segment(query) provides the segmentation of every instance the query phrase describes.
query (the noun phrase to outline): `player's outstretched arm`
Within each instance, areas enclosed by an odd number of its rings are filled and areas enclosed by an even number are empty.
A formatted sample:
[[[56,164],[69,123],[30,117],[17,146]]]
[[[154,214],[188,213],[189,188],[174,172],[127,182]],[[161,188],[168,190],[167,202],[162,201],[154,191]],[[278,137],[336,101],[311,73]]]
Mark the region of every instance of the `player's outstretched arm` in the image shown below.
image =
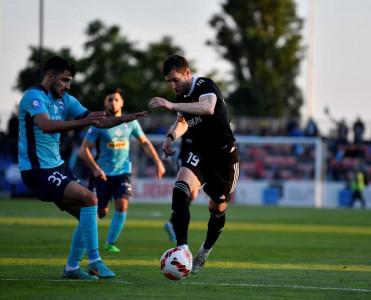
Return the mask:
[[[147,116],[147,111],[141,111],[143,112],[139,112],[131,114],[127,114],[117,117],[108,117],[100,121],[99,124],[93,126],[100,128],[109,128],[125,123],[133,121],[139,118],[139,117],[143,117]]]
[[[106,111],[96,111],[92,112],[85,118],[74,120],[67,121],[61,120],[51,120],[49,114],[45,113],[41,113],[34,116],[33,118],[43,133],[55,133],[67,131],[84,128],[84,127],[92,125],[96,126],[100,121],[104,119],[106,115]]]

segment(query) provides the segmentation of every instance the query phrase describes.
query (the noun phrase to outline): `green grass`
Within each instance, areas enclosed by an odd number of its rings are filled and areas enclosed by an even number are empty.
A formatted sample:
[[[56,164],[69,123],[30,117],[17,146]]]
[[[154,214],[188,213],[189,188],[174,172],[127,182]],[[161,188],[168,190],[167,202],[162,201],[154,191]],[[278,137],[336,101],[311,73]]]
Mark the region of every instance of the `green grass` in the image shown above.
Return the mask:
[[[51,204],[35,200],[2,200],[0,204],[0,299],[233,299],[371,299],[371,211],[342,209],[322,210],[303,208],[259,207],[229,205],[226,226],[205,267],[199,274],[190,276],[183,281],[170,281],[163,276],[159,268],[159,260],[164,251],[174,246],[167,238],[162,226],[169,216],[170,205],[131,204],[124,230],[118,242],[121,253],[107,253],[102,250],[101,255],[106,264],[117,273],[115,278],[96,282],[62,280],[61,274],[69,252],[70,243],[77,221]],[[192,205],[191,210],[191,221],[189,233],[189,245],[194,256],[205,237],[208,218],[208,208],[202,205]],[[107,218],[99,221],[99,239],[101,248],[107,234],[113,208]],[[87,261],[86,255],[80,265],[85,268]]]

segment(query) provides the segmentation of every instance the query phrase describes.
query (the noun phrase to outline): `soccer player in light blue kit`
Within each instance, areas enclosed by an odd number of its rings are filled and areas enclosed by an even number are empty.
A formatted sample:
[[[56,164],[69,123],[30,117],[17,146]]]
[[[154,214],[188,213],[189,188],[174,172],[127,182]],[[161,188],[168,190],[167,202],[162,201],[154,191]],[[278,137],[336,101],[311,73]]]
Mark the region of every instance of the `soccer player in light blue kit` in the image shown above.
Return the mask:
[[[128,206],[131,194],[131,172],[130,149],[130,137],[133,136],[138,140],[146,153],[155,162],[157,176],[159,180],[166,171],[155,149],[142,130],[138,120],[129,123],[125,123],[109,129],[102,129],[93,126],[89,128],[81,147],[81,154],[87,164],[93,172],[91,179],[90,189],[96,192],[98,200],[98,214],[99,218],[105,217],[109,210],[109,202],[113,196],[115,203],[115,212],[113,216],[104,249],[111,252],[121,252],[115,245],[117,240],[124,226],[126,218]],[[124,101],[122,94],[122,90],[118,88],[113,88],[106,91],[104,105],[108,116],[112,116],[121,117]],[[90,149],[95,145],[97,152],[97,157],[94,159]]]
[[[145,116],[147,112],[142,112],[115,118],[115,117],[106,118],[105,111],[91,112],[82,106],[77,99],[69,95],[70,85],[76,70],[64,59],[58,56],[54,56],[47,61],[44,70],[44,76],[41,84],[33,86],[27,90],[20,101],[19,110],[19,166],[23,182],[30,191],[42,201],[54,202],[60,209],[66,211],[79,220],[73,236],[69,257],[63,272],[63,278],[78,279],[93,279],[114,277],[115,273],[108,268],[101,259],[98,250],[97,213],[97,198],[91,191],[79,184],[77,179],[70,171],[67,165],[61,158],[59,147],[60,143],[60,132],[78,129],[92,125],[104,128],[109,128],[125,122],[131,122],[141,116]],[[78,266],[86,250],[89,258],[88,273]],[[66,120],[71,117],[74,120]]]

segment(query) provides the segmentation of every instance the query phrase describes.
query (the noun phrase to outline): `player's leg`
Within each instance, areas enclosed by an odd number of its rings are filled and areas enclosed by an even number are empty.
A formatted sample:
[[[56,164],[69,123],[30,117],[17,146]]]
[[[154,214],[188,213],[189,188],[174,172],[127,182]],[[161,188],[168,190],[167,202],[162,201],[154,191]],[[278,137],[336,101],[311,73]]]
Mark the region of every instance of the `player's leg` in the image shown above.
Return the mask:
[[[163,228],[168,234],[170,243],[171,242],[177,242],[175,232],[173,226],[173,219],[172,214],[169,220],[169,221],[164,224]],[[199,188],[197,188],[190,192],[190,195],[188,199],[187,200],[187,205],[190,206],[193,201],[197,198],[199,192]]]
[[[189,251],[188,246],[188,228],[190,220],[190,216],[189,207],[187,201],[190,195],[191,191],[199,187],[201,184],[196,176],[189,168],[185,167],[181,167],[178,173],[175,185],[174,185],[172,201],[172,217],[173,225],[176,236],[177,241],[177,245]]]
[[[65,210],[69,211],[76,207],[80,207],[79,225],[81,232],[79,239],[81,243],[84,242],[88,253],[89,262],[88,267],[89,273],[92,275],[96,275],[103,278],[111,277],[115,276],[114,272],[108,269],[102,261],[98,249],[97,211],[97,203],[98,201],[95,195],[90,191],[74,181],[71,181],[64,190],[62,203],[67,209]]]
[[[107,239],[106,238],[105,250],[112,252],[121,252],[115,245],[116,242],[121,233],[125,223],[126,219],[127,212],[132,189],[131,184],[130,174],[126,173],[112,177],[112,194],[115,200],[115,211],[111,223]]]
[[[76,228],[73,236],[69,255],[66,266],[64,267],[63,274],[63,278],[78,279],[99,279],[95,276],[90,276],[89,274],[79,267],[80,262],[86,251],[86,246],[82,236],[80,225],[78,224]]]
[[[115,245],[124,227],[126,219],[129,200],[124,198],[118,198],[120,199],[115,199],[115,210],[110,226],[108,235],[106,240],[105,249],[106,250],[110,252],[120,252],[119,248]]]
[[[213,246],[218,239],[224,227],[226,218],[226,211],[227,205],[239,177],[239,157],[236,149],[231,149],[230,153],[226,155],[224,162],[226,163],[220,166],[212,171],[204,188],[205,192],[211,197],[209,201],[209,210],[210,214],[206,238],[199,250],[193,261],[192,273],[198,273],[200,269],[204,266],[212,249]]]

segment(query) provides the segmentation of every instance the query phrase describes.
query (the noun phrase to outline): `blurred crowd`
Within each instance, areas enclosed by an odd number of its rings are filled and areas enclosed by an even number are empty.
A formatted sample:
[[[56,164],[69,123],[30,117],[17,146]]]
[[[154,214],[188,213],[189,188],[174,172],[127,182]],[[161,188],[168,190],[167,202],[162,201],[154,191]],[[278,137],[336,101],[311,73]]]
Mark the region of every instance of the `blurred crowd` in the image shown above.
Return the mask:
[[[320,137],[325,144],[324,159],[324,179],[330,181],[351,182],[357,172],[363,172],[365,179],[370,178],[371,172],[371,142],[365,138],[365,123],[358,117],[350,128],[344,120],[333,121],[334,125],[333,136],[322,136],[315,119],[309,118],[302,127],[298,118],[291,118],[285,121],[279,120],[261,121],[248,120],[241,118],[233,125],[236,137],[245,136],[308,137]],[[241,178],[247,179],[292,180],[314,180],[315,145],[295,143],[289,144],[276,144],[250,145],[241,143],[238,148],[241,156]],[[8,122],[6,132],[0,132],[0,191],[12,189],[12,184],[12,174],[11,170],[17,166],[18,126],[17,114],[13,114]],[[86,130],[77,131],[61,134],[61,151],[63,159],[69,162],[70,167],[80,179],[85,180],[90,176],[90,172],[80,155],[80,147]],[[143,177],[152,176],[155,171],[153,163],[137,144],[132,142],[133,175]],[[165,124],[167,118],[160,118],[153,121],[148,118],[141,124],[146,135],[155,134],[164,135],[171,124]],[[174,176],[177,171],[175,162],[173,166],[168,166],[166,176]],[[153,142],[156,149],[161,154],[162,142]]]

